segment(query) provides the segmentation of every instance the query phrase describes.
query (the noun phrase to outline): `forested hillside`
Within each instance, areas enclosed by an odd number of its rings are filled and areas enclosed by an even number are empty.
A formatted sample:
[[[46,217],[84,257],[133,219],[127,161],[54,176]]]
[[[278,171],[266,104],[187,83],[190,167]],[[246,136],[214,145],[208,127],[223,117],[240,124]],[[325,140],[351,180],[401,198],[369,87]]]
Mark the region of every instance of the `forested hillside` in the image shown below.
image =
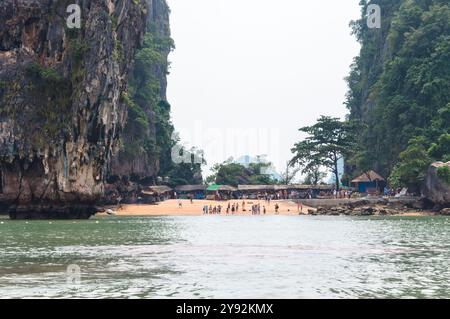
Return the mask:
[[[362,19],[352,23],[353,32],[362,46],[360,54],[354,61],[348,80],[349,90],[347,100],[347,105],[350,111],[349,119],[362,123],[358,137],[359,150],[346,161],[346,168],[349,178],[368,169],[374,169],[386,177],[390,177],[390,181],[393,186],[418,186],[423,179],[427,167],[434,160],[450,161],[450,5],[448,0],[388,0],[368,1],[361,1]],[[382,12],[381,29],[368,29],[366,22],[367,5],[372,3],[380,5]]]

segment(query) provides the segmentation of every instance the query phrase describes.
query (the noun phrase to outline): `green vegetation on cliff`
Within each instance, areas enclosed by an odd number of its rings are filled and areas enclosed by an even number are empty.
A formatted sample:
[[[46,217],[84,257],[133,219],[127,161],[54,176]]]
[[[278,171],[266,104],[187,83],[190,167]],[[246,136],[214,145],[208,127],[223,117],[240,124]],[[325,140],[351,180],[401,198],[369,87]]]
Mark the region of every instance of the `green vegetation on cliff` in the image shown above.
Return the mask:
[[[448,184],[449,186],[450,184],[450,168],[447,166],[443,166],[438,168],[437,173],[438,177]]]
[[[171,105],[166,101],[165,94],[166,77],[169,65],[167,59],[168,55],[174,47],[173,40],[163,32],[159,32],[157,26],[153,23],[149,23],[142,47],[136,52],[134,66],[129,82],[129,89],[127,93],[122,94],[122,100],[128,107],[128,119],[122,136],[122,148],[119,154],[119,160],[123,162],[134,161],[141,161],[148,170],[147,172],[138,172],[139,176],[134,176],[145,183],[155,183],[156,174],[162,177],[169,177],[169,185],[182,184],[192,184],[201,183],[201,164],[189,163],[175,164],[171,157],[172,148],[179,142],[174,136],[174,127],[171,120]]]
[[[379,4],[382,9],[382,29],[368,29],[365,18],[353,23],[353,30],[362,47],[360,54],[355,60],[348,78],[349,89],[347,102],[351,120],[360,120],[363,124],[358,132],[359,151],[347,159],[347,171],[353,176],[369,169],[375,169],[385,176],[390,176],[391,183],[396,186],[418,186],[423,179],[427,166],[434,160],[450,160],[450,154],[450,17],[450,6],[448,0],[380,0],[376,1],[360,1],[364,17],[368,4]]]
[[[25,75],[28,84],[26,88],[34,98],[35,108],[34,112],[35,124],[29,124],[30,128],[35,126],[35,130],[30,130],[30,143],[36,148],[40,148],[46,146],[49,141],[58,142],[61,135],[67,134],[69,127],[69,112],[71,105],[71,88],[69,83],[54,69],[50,67],[45,67],[37,63],[32,63],[26,68]]]

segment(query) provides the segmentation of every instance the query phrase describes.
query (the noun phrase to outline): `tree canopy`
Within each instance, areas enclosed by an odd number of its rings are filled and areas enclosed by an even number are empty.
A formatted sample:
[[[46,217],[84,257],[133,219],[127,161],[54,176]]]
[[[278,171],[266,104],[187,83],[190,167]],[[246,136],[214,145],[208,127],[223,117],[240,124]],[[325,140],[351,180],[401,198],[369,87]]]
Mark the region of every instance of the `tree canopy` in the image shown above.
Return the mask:
[[[350,122],[327,116],[321,116],[315,125],[298,129],[308,135],[303,141],[297,143],[291,151],[296,155],[291,159],[291,164],[300,164],[303,168],[303,173],[307,173],[316,172],[319,167],[326,167],[334,174],[336,182],[336,189],[340,188],[338,169],[338,161],[342,158],[352,153],[355,149],[355,145],[353,133],[355,126]]]
[[[278,181],[274,180],[270,175],[266,174],[266,169],[271,167],[272,163],[250,163],[247,167],[241,164],[233,162],[233,159],[229,159],[223,163],[214,165],[212,170],[213,174],[207,178],[207,183],[214,183],[218,184],[236,186],[240,184],[243,185],[268,185],[277,184]]]

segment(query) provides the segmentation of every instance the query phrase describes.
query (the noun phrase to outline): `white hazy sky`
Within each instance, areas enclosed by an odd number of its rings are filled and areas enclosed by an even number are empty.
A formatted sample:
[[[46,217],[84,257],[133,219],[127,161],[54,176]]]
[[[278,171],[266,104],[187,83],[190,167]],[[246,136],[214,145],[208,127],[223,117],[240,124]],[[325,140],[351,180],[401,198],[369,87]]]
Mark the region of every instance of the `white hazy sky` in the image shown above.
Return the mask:
[[[205,176],[209,174],[208,170],[214,163],[221,162],[232,156],[236,158],[243,155],[267,155],[267,159],[274,162],[279,171],[292,156],[290,149],[303,136],[297,131],[300,127],[313,124],[320,114],[344,118],[347,111],[343,104],[347,88],[344,78],[349,72],[349,66],[359,50],[359,45],[350,33],[349,22],[360,17],[359,0],[325,0],[319,1],[277,0],[168,0],[172,12],[171,17],[172,36],[176,44],[176,50],[170,55],[171,67],[169,78],[168,99],[172,106],[173,121],[181,136],[181,140],[204,149],[208,165],[204,172]]]

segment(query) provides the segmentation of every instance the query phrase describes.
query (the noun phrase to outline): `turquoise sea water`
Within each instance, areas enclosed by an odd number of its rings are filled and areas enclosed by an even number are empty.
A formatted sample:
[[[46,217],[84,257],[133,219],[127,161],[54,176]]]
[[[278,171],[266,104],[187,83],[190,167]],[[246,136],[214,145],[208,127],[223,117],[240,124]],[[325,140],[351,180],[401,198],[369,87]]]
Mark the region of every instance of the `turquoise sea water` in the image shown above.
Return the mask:
[[[58,297],[99,298],[350,298],[450,298],[450,217],[388,217],[384,218],[281,216],[254,217],[246,216],[206,216],[202,217],[158,217],[146,218],[98,217],[84,221],[13,221],[0,218],[0,296],[4,298]]]

